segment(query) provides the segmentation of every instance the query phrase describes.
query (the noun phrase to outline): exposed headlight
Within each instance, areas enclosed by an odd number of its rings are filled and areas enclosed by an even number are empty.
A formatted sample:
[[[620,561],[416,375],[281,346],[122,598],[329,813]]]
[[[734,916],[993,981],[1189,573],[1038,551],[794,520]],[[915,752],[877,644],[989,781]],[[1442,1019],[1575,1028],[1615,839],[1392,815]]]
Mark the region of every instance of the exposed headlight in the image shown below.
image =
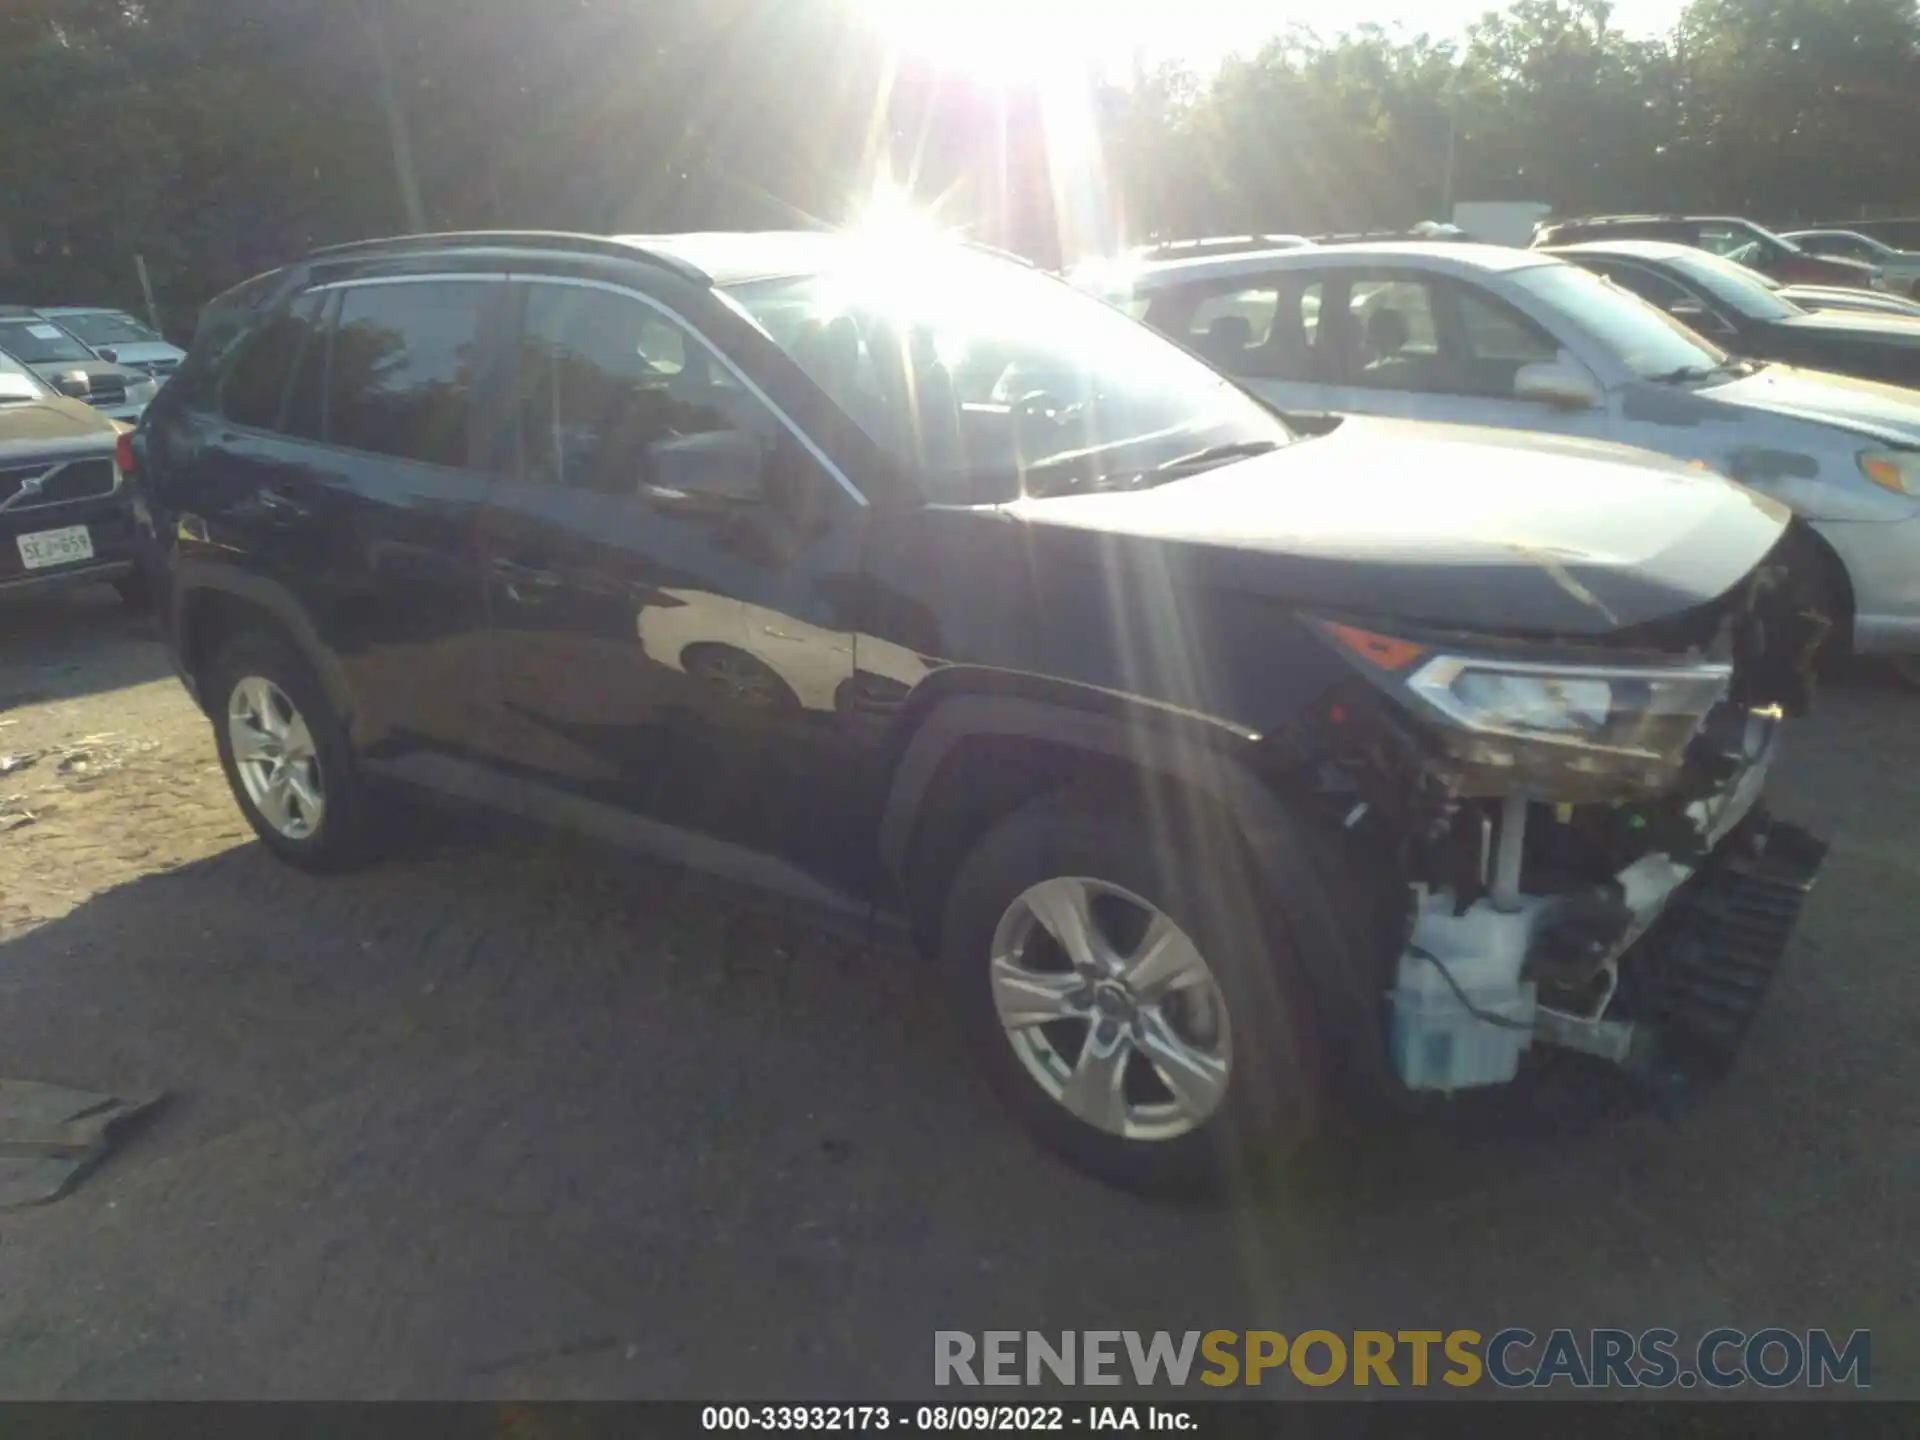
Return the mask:
[[[1875,483],[1898,494],[1920,497],[1920,451],[1873,450],[1861,452],[1857,459],[1862,472]]]
[[[1542,798],[1573,800],[1660,791],[1674,785],[1694,737],[1731,687],[1732,665],[1715,661],[1633,665],[1563,663],[1435,651],[1423,645],[1323,621],[1322,630],[1405,705],[1426,719],[1444,757],[1441,768],[1449,785],[1460,794],[1499,794],[1526,788]]]
[[[1474,732],[1563,745],[1638,760],[1676,759],[1731,684],[1731,665],[1715,663],[1678,667],[1576,667],[1447,655],[1429,661],[1407,680],[1407,688],[1456,724]]]
[[[1876,290],[1884,291],[1889,288],[1887,280],[1883,272],[1876,269],[1871,274],[1869,280],[1869,287]]]

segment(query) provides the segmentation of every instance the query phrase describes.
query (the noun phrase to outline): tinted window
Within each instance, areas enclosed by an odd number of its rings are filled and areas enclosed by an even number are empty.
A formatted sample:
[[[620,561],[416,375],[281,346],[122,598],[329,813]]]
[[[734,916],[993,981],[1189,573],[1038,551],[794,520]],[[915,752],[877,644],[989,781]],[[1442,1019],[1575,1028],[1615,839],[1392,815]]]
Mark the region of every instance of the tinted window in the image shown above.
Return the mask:
[[[294,306],[274,313],[238,349],[221,384],[221,413],[236,424],[272,430],[278,425],[282,398],[290,372],[307,341],[311,318],[321,297],[307,295]]]
[[[690,334],[636,299],[575,286],[533,283],[527,290],[516,393],[521,435],[521,475],[528,481],[632,495],[649,476],[651,447],[686,437],[738,429],[770,437],[774,420]]]
[[[459,467],[467,466],[480,315],[492,287],[478,282],[434,281],[357,287],[345,290],[332,334],[328,439],[334,444],[420,462]]]
[[[284,415],[279,427],[284,434],[312,440],[324,439],[326,387],[331,324],[337,313],[339,292],[330,292],[317,298],[326,315],[310,328],[298,357],[285,402]]]

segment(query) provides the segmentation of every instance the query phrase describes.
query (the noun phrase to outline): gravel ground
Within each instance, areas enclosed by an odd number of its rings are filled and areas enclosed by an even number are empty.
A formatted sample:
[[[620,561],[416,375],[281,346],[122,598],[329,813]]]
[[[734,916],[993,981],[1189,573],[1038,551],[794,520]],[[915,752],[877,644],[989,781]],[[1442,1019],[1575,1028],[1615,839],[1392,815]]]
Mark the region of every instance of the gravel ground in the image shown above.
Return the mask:
[[[383,868],[323,882],[276,865],[250,840],[218,773],[210,736],[145,629],[101,594],[0,605],[0,755],[43,753],[0,781],[0,1074],[125,1093],[164,1088],[171,1099],[71,1195],[0,1219],[0,1395],[15,1397],[918,1397],[930,1387],[934,1329],[1674,1327],[1873,1329],[1876,1395],[1919,1398],[1920,1062],[1917,1058],[1920,698],[1862,678],[1833,687],[1796,735],[1775,807],[1830,834],[1836,847],[1767,1011],[1731,1080],[1672,1113],[1638,1111],[1503,1127],[1459,1113],[1392,1127],[1335,1126],[1285,1189],[1255,1206],[1212,1212],[1159,1206],[1104,1190],[1038,1155],[977,1083],[924,966],[792,931],[616,851],[462,820],[434,826]]]

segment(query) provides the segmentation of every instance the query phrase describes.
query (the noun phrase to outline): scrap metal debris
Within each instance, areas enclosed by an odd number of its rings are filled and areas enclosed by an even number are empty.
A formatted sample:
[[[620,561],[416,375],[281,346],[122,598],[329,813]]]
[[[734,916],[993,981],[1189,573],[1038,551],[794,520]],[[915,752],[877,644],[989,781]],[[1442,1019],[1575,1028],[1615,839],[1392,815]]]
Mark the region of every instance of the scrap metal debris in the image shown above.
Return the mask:
[[[163,1097],[159,1094],[129,1099],[32,1081],[0,1080],[0,1211],[53,1202],[62,1195],[107,1154],[116,1131],[153,1108]]]
[[[23,771],[33,765],[46,752],[38,750],[0,755],[0,775],[8,775]]]

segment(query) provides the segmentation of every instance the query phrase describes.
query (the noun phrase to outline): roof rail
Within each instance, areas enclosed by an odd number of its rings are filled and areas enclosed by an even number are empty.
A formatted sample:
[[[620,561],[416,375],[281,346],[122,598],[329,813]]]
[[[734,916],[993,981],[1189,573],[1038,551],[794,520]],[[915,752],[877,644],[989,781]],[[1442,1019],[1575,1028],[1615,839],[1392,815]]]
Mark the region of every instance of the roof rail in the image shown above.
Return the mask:
[[[1448,225],[1437,225],[1431,229],[1388,230],[1340,233],[1314,236],[1311,242],[1322,245],[1335,245],[1371,243],[1426,242],[1453,243],[1470,238],[1459,227]]]
[[[1186,238],[1150,242],[1131,253],[1141,259],[1166,259],[1193,258],[1299,247],[1311,243],[1303,236],[1295,234],[1256,234],[1252,235]]]
[[[317,248],[308,253],[306,260],[331,260],[398,255],[444,248],[465,248],[487,246],[509,247],[558,248],[618,258],[644,260],[704,284],[711,279],[704,272],[680,259],[623,239],[569,232],[499,230],[426,233],[342,243]]]

